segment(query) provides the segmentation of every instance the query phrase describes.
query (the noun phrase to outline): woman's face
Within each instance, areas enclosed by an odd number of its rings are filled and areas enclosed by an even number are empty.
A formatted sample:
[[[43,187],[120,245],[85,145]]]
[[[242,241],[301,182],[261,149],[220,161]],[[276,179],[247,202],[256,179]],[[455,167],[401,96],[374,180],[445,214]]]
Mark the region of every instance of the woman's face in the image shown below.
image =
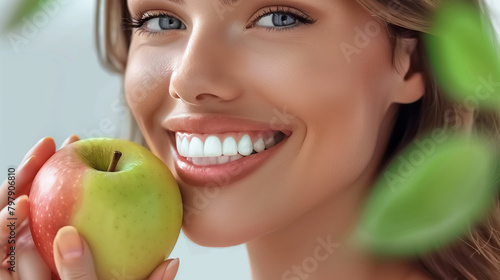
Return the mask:
[[[228,246],[242,243],[286,225],[350,186],[365,171],[377,165],[374,158],[384,147],[384,142],[389,132],[393,106],[403,78],[394,68],[392,46],[384,26],[353,0],[242,0],[226,5],[217,0],[128,0],[129,10],[137,19],[131,42],[125,79],[125,90],[127,102],[151,150],[168,165],[179,182],[185,206],[183,230],[192,241],[205,246]],[[233,156],[212,157],[213,161],[206,156],[222,154]],[[187,138],[178,142],[178,135]],[[260,152],[248,155],[253,149]]]

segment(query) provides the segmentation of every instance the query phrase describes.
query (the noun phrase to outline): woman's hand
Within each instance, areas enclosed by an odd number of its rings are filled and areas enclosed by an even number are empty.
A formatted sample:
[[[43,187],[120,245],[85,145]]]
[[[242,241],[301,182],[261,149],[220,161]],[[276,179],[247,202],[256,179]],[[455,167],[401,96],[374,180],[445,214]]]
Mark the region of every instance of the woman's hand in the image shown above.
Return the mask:
[[[5,180],[0,187],[0,261],[3,261],[0,266],[0,279],[4,280],[38,279],[45,280],[51,279],[51,273],[48,267],[44,263],[34,245],[29,228],[28,220],[29,210],[29,203],[28,196],[32,182],[38,172],[45,162],[55,153],[56,147],[54,140],[50,137],[46,137],[41,140],[27,153],[22,162],[15,172],[15,189],[13,197],[17,198],[12,205],[9,200],[9,180]],[[16,230],[15,231],[15,245],[13,239],[9,239],[13,234],[8,226],[12,220],[7,219],[13,217],[18,218],[15,221]],[[76,135],[72,135],[63,143],[62,147],[80,139]],[[15,252],[15,262],[9,263],[10,259],[9,253]],[[13,207],[14,209],[15,216],[9,214]],[[15,250],[10,250],[10,246],[15,247]]]
[[[0,211],[0,260],[4,260],[0,266],[0,280],[27,280],[35,279],[44,280],[57,279],[46,265],[40,256],[33,242],[28,224],[29,208],[28,196],[32,182],[38,172],[43,165],[55,152],[56,147],[53,138],[47,137],[38,142],[26,155],[16,172],[15,204],[10,206],[15,208],[15,216],[10,216],[8,197],[9,180],[5,180],[0,187],[0,207],[4,209]],[[97,280],[94,268],[93,259],[86,241],[80,237],[74,227],[68,226],[59,230],[54,241],[54,258],[59,274],[63,280],[83,279],[88,280]],[[173,280],[177,272],[179,262],[171,259],[165,261],[155,269],[148,279],[153,280]],[[8,217],[17,217],[15,234],[16,238],[16,244],[9,243],[10,231],[8,225],[10,221]],[[10,258],[8,254],[10,246],[15,246],[15,272],[8,269],[14,264],[9,262]],[[78,136],[72,135],[63,143],[62,147],[79,140]]]
[[[97,279],[94,269],[93,259],[87,243],[84,238],[80,237],[76,229],[71,226],[67,226],[60,229],[57,234],[54,241],[54,257],[57,269],[62,280],[97,280]],[[156,268],[147,280],[173,280],[177,272],[179,264],[178,259],[170,259],[165,261]]]

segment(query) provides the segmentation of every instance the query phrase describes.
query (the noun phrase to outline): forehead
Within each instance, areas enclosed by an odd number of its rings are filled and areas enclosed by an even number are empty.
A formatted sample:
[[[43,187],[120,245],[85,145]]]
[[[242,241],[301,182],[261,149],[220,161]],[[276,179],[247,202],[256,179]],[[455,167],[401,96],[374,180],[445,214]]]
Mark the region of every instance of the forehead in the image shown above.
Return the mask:
[[[239,3],[237,2],[241,2],[244,0],[216,0],[221,4],[226,6],[233,5],[235,5]],[[168,2],[179,5],[182,5],[186,3],[186,0],[162,0],[158,2]],[[127,2],[138,2],[142,3],[149,2],[149,0],[127,0]],[[187,0],[187,2],[193,1],[191,0]]]
[[[268,0],[210,0],[212,5],[216,6],[220,5],[221,6],[238,6],[239,4],[246,3],[248,4],[253,3],[259,3],[275,2]],[[127,3],[138,5],[142,4],[155,3],[167,3],[179,5],[189,4],[198,0],[126,0]],[[311,4],[326,4],[332,2],[336,2],[329,0],[283,0],[278,3],[271,3],[277,5],[281,5],[292,4],[298,2],[305,2]],[[357,2],[354,0],[348,0],[348,2]],[[206,0],[200,0],[203,1],[208,1]]]

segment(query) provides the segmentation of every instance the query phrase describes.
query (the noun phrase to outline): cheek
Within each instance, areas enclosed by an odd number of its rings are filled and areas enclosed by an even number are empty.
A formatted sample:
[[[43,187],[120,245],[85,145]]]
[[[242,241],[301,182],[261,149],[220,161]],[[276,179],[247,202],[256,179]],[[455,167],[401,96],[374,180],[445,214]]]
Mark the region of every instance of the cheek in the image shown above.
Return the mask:
[[[163,145],[167,140],[167,135],[164,129],[159,124],[164,120],[165,116],[163,112],[167,112],[171,110],[174,102],[167,102],[170,97],[168,92],[171,73],[169,70],[169,59],[161,56],[146,48],[136,50],[132,47],[129,56],[127,67],[124,78],[124,89],[126,101],[135,120],[150,150],[168,165],[170,163],[169,168],[173,168],[169,159],[170,150],[168,145]]]
[[[320,29],[314,32],[307,32],[306,37],[278,45],[274,42],[257,41],[258,46],[252,46],[252,53],[242,62],[245,66],[246,78],[250,93],[258,93],[281,111],[293,112],[296,117],[305,120],[315,119],[318,123],[327,118],[336,123],[341,123],[349,119],[353,119],[353,114],[363,114],[368,120],[375,114],[379,114],[387,108],[394,76],[390,43],[385,33],[371,38],[368,46],[356,54],[355,58],[348,60],[341,47],[342,43],[353,41],[355,36],[353,31],[345,27],[344,33],[325,38],[324,34],[333,33],[333,30]],[[372,21],[365,24],[376,24]]]
[[[360,153],[368,152],[376,141],[377,133],[389,104],[394,76],[389,42],[386,36],[379,36],[371,40],[370,47],[359,53],[357,58],[349,63],[339,45],[354,35],[350,31],[348,36],[333,36],[329,39],[323,39],[320,44],[292,44],[287,48],[277,48],[282,50],[265,56],[259,55],[248,59],[249,76],[254,79],[247,84],[252,85],[251,92],[261,93],[283,115],[291,115],[304,122],[307,127],[307,137],[311,137],[310,141],[326,147],[336,145],[325,150],[325,154],[338,147],[352,147]],[[272,49],[271,46],[262,45],[262,49]],[[315,42],[314,38],[305,41]],[[322,35],[328,31],[319,31]]]
[[[169,96],[169,83],[171,74],[170,67],[170,59],[164,55],[148,51],[146,47],[135,51],[132,46],[129,56],[127,67],[124,78],[124,88],[126,101],[146,140],[151,143],[148,139],[153,138],[154,129],[153,124],[158,123],[156,119],[161,117],[158,112],[164,111],[166,106],[173,106],[172,102],[164,102]]]
[[[286,186],[278,196],[291,196],[284,200],[291,205],[300,205],[306,209],[333,193],[352,184],[369,165],[371,160],[380,147],[376,146],[380,137],[391,95],[394,78],[389,40],[384,33],[371,39],[370,45],[349,62],[340,48],[341,43],[353,39],[354,33],[348,30],[345,35],[322,39],[321,44],[292,44],[287,48],[278,48],[281,52],[267,52],[268,56],[258,55],[247,60],[253,81],[249,82],[252,87],[251,92],[261,93],[275,108],[280,115],[285,116],[284,121],[291,121],[289,115],[304,123],[305,127],[299,150],[291,162],[290,169],[282,176],[290,180],[276,184]],[[314,186],[316,191],[303,192],[304,186]],[[273,49],[271,45],[262,44],[262,53],[266,50]],[[317,42],[317,38],[303,41]]]
[[[152,109],[161,104],[160,102],[168,95],[169,73],[166,69],[168,69],[168,60],[161,56],[152,54],[144,50],[132,51],[129,53],[129,58],[125,75],[125,91],[127,103],[133,112],[141,113],[142,108]]]

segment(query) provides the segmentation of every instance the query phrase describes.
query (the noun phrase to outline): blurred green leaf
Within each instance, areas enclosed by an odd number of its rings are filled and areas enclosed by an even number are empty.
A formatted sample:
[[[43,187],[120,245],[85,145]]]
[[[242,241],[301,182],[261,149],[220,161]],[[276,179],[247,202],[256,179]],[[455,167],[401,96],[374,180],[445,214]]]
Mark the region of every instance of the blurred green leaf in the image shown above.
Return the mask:
[[[470,139],[463,137],[445,135],[447,137],[419,139],[390,164],[388,169],[381,175],[368,201],[355,235],[355,244],[360,244],[374,252],[383,255],[414,256],[431,252],[449,244],[467,232],[467,229],[483,217],[493,202],[496,192],[494,183],[496,159],[490,146],[478,138]]]
[[[6,29],[10,30],[15,28],[23,22],[23,18],[30,20],[30,17],[36,13],[37,11],[41,10],[46,3],[54,1],[55,0],[20,0],[16,2],[18,2],[17,9],[13,12],[11,17],[6,25]]]
[[[490,32],[485,26],[483,22],[489,20],[476,8],[462,1],[452,1],[452,4],[442,4],[435,14],[429,32],[426,36],[426,44],[430,58],[431,67],[440,84],[451,98],[458,102],[473,106],[479,106],[485,108],[498,108],[500,104],[500,66],[499,51]]]

